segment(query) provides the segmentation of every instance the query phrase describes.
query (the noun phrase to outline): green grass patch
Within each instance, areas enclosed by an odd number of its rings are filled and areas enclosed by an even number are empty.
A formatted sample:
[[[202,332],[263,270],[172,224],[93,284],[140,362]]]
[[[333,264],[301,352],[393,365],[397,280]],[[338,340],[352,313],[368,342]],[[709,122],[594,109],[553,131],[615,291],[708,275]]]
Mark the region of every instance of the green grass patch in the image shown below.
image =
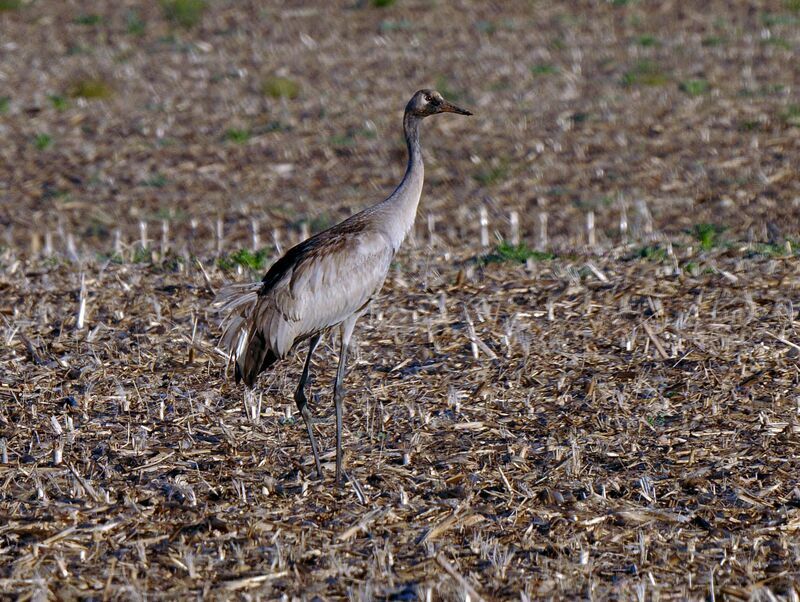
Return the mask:
[[[0,114],[4,114],[8,112],[10,107],[10,96],[0,96]]]
[[[0,0],[0,12],[8,12],[17,10],[22,7],[22,0]]]
[[[494,30],[511,31],[518,31],[520,28],[517,21],[512,18],[504,18],[493,22]]]
[[[738,127],[739,132],[750,132],[757,131],[761,129],[762,125],[761,121],[754,119],[744,119],[739,122]]]
[[[146,23],[140,16],[138,12],[134,11],[130,11],[125,15],[126,32],[131,35],[139,36],[144,35],[146,27]]]
[[[110,98],[113,94],[113,88],[104,80],[100,78],[87,78],[74,81],[68,86],[66,93],[69,98],[81,98],[91,100],[100,100]]]
[[[374,139],[378,136],[376,130],[365,128],[354,129],[350,128],[345,134],[337,134],[331,137],[329,141],[332,146],[342,148],[347,148],[355,146],[358,138]]]
[[[670,80],[670,76],[655,62],[648,60],[641,60],[623,74],[621,82],[625,87],[642,86],[662,86],[667,84]]]
[[[127,48],[114,54],[113,59],[114,63],[120,64],[124,64],[130,61],[136,55],[136,51],[132,48]]]
[[[164,207],[160,207],[150,215],[148,217],[149,220],[156,221],[168,220],[174,223],[179,223],[187,221],[188,217],[187,212],[179,208],[171,207]]]
[[[509,177],[510,169],[508,161],[503,159],[491,165],[486,165],[480,168],[477,172],[473,174],[473,179],[483,186],[489,187],[504,181]]]
[[[315,234],[329,228],[337,223],[333,217],[325,212],[312,217],[303,217],[298,219],[294,219],[290,222],[289,227],[298,232],[302,231],[303,224],[307,224],[311,234]]]
[[[245,144],[250,140],[251,136],[251,132],[246,129],[230,128],[225,133],[225,140],[233,142],[239,144]]]
[[[552,186],[547,191],[547,195],[554,198],[559,198],[563,200],[568,200],[572,194],[572,190],[569,188],[561,186]]]
[[[785,90],[785,85],[778,83],[772,83],[768,84],[764,84],[758,88],[757,93],[762,96],[772,96],[780,94]]]
[[[485,19],[475,22],[475,27],[479,32],[491,35],[499,30],[509,31],[513,31],[517,28],[513,19],[502,19],[498,21],[492,21]]]
[[[792,49],[791,43],[784,38],[779,36],[772,36],[762,40],[762,44],[774,46],[781,49],[788,50]]]
[[[168,182],[167,178],[162,174],[156,173],[143,182],[144,186],[155,188],[163,188]]]
[[[413,29],[413,23],[406,19],[401,19],[397,20],[385,20],[381,21],[379,29],[380,29],[381,33],[387,33],[395,31],[408,30]]]
[[[763,13],[761,18],[764,25],[768,27],[785,25],[790,26],[797,25],[800,21],[800,17],[791,14],[773,13]]]
[[[493,263],[513,262],[518,263],[525,263],[530,259],[537,261],[551,260],[556,257],[552,253],[535,250],[523,243],[517,245],[513,245],[506,241],[501,241],[493,251],[478,258],[478,263],[482,265]]]
[[[701,45],[705,47],[716,47],[721,46],[727,43],[727,38],[723,36],[714,35],[704,36],[701,41]]]
[[[161,0],[160,4],[165,18],[173,25],[188,29],[194,27],[200,23],[207,8],[208,4],[206,0]]]
[[[102,16],[95,14],[82,14],[76,17],[73,21],[76,24],[88,26],[93,26],[101,24],[103,20]]]
[[[34,145],[38,150],[42,151],[47,149],[51,147],[53,143],[53,140],[51,136],[45,133],[39,133],[34,139]]]
[[[347,148],[354,147],[356,143],[356,138],[354,132],[349,132],[345,134],[337,134],[331,137],[329,141],[332,146],[340,148]]]
[[[697,276],[701,273],[701,269],[699,264],[695,262],[689,262],[685,263],[682,267],[682,271],[688,273],[693,276]]]
[[[136,264],[152,263],[152,256],[153,258],[152,249],[139,246],[135,248],[131,261]]]
[[[797,241],[786,240],[788,241],[782,244],[774,243],[754,243],[745,255],[745,257],[750,258],[755,256],[759,256],[771,258],[792,256],[798,254],[798,248]]]
[[[668,256],[667,250],[659,245],[648,245],[639,249],[638,254],[637,252],[638,257],[648,260],[648,261],[661,262],[666,260]]]
[[[161,36],[157,39],[157,43],[168,47],[172,50],[179,50],[180,48],[178,39],[173,32],[166,35]]]
[[[183,256],[174,254],[170,251],[164,256],[160,258],[160,271],[164,273],[175,273],[181,271],[183,267],[187,264],[187,259]]]
[[[92,237],[107,238],[110,234],[109,225],[107,220],[99,218],[95,216],[90,216],[86,221],[85,225],[82,228],[82,235],[88,237]]]
[[[372,6],[378,8],[386,8],[391,6],[394,5],[396,0],[372,0]]]
[[[274,98],[279,98],[296,99],[300,94],[300,85],[295,81],[286,77],[280,76],[269,76],[262,82],[261,89],[262,94]]]
[[[501,79],[492,83],[489,88],[491,91],[498,92],[509,90],[512,88],[513,83],[511,79],[506,77],[502,77]]]
[[[475,23],[476,29],[481,33],[488,34],[492,34],[496,32],[497,28],[496,24],[492,21],[488,20],[480,20]]]
[[[289,125],[278,120],[271,120],[267,122],[253,127],[252,133],[257,135],[275,132],[286,132],[291,131],[292,127]]]
[[[800,104],[792,104],[787,107],[781,114],[781,118],[787,125],[795,127],[800,127]]]
[[[90,47],[85,46],[79,43],[77,43],[68,45],[66,52],[67,56],[91,55],[93,51]]]
[[[329,228],[334,225],[334,223],[330,215],[323,213],[313,217],[309,221],[309,228],[312,233],[320,232]]]
[[[108,262],[112,264],[119,265],[124,264],[124,259],[120,254],[113,252],[97,252],[95,255],[96,259],[99,263],[103,263]]]
[[[530,70],[533,75],[538,76],[544,76],[558,74],[560,69],[557,66],[550,64],[541,63],[531,66]]]
[[[55,200],[61,202],[67,202],[71,197],[68,191],[58,188],[54,186],[44,185],[42,192],[42,198],[49,200]]]
[[[63,96],[55,94],[47,95],[54,109],[61,111],[65,110],[68,106],[68,100]]]
[[[658,38],[649,34],[640,35],[637,39],[637,44],[642,47],[654,47],[660,45]]]
[[[702,250],[707,251],[712,249],[720,244],[719,236],[724,230],[724,228],[716,224],[702,223],[694,226],[692,230],[692,234],[698,241]]]
[[[784,0],[784,7],[788,10],[795,12],[800,12],[800,0]]]
[[[256,251],[246,249],[242,249],[225,257],[220,257],[217,262],[219,268],[225,270],[231,270],[238,266],[254,271],[260,271],[264,270],[269,254],[270,248],[263,248]]]
[[[679,86],[680,90],[691,96],[700,96],[707,93],[710,89],[710,83],[705,79],[699,78],[697,79],[690,79],[682,81]]]
[[[453,84],[450,81],[445,75],[440,75],[436,77],[435,88],[443,95],[445,99],[455,102],[463,100],[465,96],[464,91],[458,88]]]

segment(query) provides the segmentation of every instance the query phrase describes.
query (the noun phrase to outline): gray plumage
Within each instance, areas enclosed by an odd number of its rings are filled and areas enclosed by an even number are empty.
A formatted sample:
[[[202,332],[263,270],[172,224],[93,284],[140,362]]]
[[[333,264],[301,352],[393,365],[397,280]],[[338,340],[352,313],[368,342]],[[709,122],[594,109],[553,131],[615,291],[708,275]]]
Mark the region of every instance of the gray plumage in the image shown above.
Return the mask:
[[[437,91],[420,89],[406,105],[403,123],[409,156],[406,172],[400,184],[388,198],[293,247],[272,265],[260,283],[237,284],[229,286],[220,293],[214,304],[224,316],[220,346],[233,361],[236,382],[243,380],[249,388],[255,385],[258,375],[287,354],[302,341],[309,339],[309,351],[295,395],[295,400],[307,427],[318,474],[322,475],[318,452],[304,390],[312,354],[321,336],[331,328],[339,327],[342,335],[339,362],[334,389],[337,423],[337,449],[336,480],[341,483],[342,471],[341,433],[342,429],[343,381],[347,347],[357,320],[383,284],[392,260],[413,224],[422,190],[424,169],[419,139],[419,126],[422,118],[439,113],[450,112],[467,115],[472,114],[445,101]]]

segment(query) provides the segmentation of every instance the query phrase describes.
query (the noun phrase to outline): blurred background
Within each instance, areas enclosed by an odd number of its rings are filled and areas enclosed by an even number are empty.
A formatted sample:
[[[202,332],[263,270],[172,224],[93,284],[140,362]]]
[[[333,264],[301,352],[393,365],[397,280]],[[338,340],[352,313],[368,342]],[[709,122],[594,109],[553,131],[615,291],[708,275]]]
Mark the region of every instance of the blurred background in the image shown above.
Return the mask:
[[[288,228],[288,239],[323,228],[384,197],[400,179],[406,162],[400,115],[414,90],[430,86],[475,112],[473,119],[441,118],[426,122],[423,134],[427,175],[421,214],[431,214],[438,237],[455,246],[477,238],[479,208],[486,207],[495,229],[502,230],[511,210],[519,211],[522,238],[536,244],[539,212],[549,212],[550,245],[572,246],[582,241],[586,212],[595,212],[598,245],[613,240],[621,218],[636,228],[676,235],[708,222],[737,239],[779,244],[798,233],[800,185],[796,176],[800,106],[797,96],[800,4],[797,0],[691,2],[626,0],[505,2],[412,0],[353,0],[315,3],[196,0],[101,2],[0,0],[0,217],[5,245],[26,252],[108,253],[161,237],[162,226],[178,241],[194,237],[195,252],[222,246],[213,240],[221,228],[226,248],[270,241],[271,230]]]

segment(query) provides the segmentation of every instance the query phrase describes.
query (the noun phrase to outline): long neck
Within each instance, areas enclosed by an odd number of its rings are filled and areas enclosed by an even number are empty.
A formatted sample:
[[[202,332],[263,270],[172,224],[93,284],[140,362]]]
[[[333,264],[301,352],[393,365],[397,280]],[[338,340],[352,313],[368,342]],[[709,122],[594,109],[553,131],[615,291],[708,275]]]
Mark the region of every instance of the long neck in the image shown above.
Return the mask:
[[[396,252],[400,246],[413,225],[418,205],[421,195],[424,176],[424,168],[419,136],[420,118],[406,111],[403,121],[404,133],[408,150],[408,163],[403,179],[391,195],[375,207],[382,215],[382,220]]]
[[[404,113],[403,126],[408,152],[408,165],[406,175],[412,170],[413,166],[417,163],[422,167],[423,162],[419,138],[419,128],[421,119],[415,116],[410,112]]]

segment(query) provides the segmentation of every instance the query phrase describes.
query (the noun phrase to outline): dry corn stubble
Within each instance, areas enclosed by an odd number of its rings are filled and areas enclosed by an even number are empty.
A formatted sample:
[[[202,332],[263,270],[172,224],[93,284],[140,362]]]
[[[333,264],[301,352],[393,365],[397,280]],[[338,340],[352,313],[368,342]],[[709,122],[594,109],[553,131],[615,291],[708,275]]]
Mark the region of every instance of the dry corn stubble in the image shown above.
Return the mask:
[[[0,19],[6,49],[0,111],[10,142],[0,146],[0,221],[0,364],[0,591],[19,596],[241,595],[370,599],[388,597],[517,599],[595,597],[703,599],[796,596],[799,565],[798,291],[797,110],[789,89],[799,32],[791,2],[652,13],[645,3],[515,4],[499,15],[480,3],[420,5],[397,3],[292,8],[187,2],[191,17],[178,22],[157,2],[135,9],[95,2],[97,15],[73,15],[71,5],[7,2]],[[314,467],[291,397],[301,358],[284,361],[249,397],[223,378],[224,360],[215,353],[216,323],[206,307],[224,280],[252,278],[305,232],[318,230],[376,199],[399,179],[404,159],[398,117],[408,93],[427,83],[476,110],[469,123],[437,124],[425,130],[428,178],[417,228],[358,333],[348,380],[345,449],[354,484],[342,490],[308,479]],[[333,341],[327,338],[313,364],[314,407],[331,472]],[[103,74],[113,94],[62,94],[86,74]]]

